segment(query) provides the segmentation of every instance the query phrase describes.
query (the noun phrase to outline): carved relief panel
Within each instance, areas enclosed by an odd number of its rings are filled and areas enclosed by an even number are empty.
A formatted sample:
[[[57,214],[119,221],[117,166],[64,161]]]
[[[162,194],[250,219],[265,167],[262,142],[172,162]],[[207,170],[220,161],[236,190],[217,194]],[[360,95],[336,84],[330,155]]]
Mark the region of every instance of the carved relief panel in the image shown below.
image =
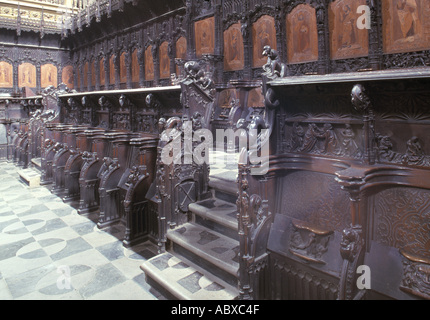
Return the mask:
[[[221,91],[219,95],[218,102],[219,108],[220,106],[221,111],[218,117],[221,118],[228,118],[231,109],[234,102],[236,98],[236,90],[234,89],[226,89],[222,91]]]
[[[288,63],[298,63],[314,61],[318,60],[318,36],[315,9],[309,5],[305,4],[300,4],[289,13],[286,19],[287,27]]]
[[[126,83],[127,81],[127,76],[126,67],[127,69],[126,62],[126,52],[123,52],[120,56],[120,83]]]
[[[91,63],[91,86],[93,86],[93,88],[96,84],[96,76],[95,63],[97,62],[93,61]]]
[[[374,205],[374,216],[375,222],[373,238],[380,243],[385,245],[394,247],[410,254],[417,255],[429,259],[430,257],[430,191],[416,188],[402,187],[383,190],[375,196]]]
[[[132,82],[139,82],[140,66],[138,62],[138,51],[139,50],[135,49],[132,54],[132,76]]]
[[[0,61],[0,87],[3,88],[12,88],[13,86],[13,66],[10,64],[4,61]]]
[[[89,67],[89,63],[87,62],[86,61],[84,65],[83,76],[83,80],[84,88],[86,89],[88,86],[88,77]]]
[[[247,106],[249,108],[261,108],[265,106],[264,103],[264,98],[261,87],[260,87],[250,90],[248,97]]]
[[[176,58],[179,59],[185,60],[186,59],[187,51],[187,41],[185,37],[181,37],[177,40],[176,45]],[[177,65],[176,68],[176,72],[178,76],[180,73],[179,67]]]
[[[357,19],[360,17],[361,13],[357,13],[357,8],[362,5],[367,5],[367,0],[361,0],[355,1],[353,0],[337,0],[330,3],[329,17],[331,59],[341,59],[361,57],[368,55],[368,29],[359,29],[357,26]]]
[[[81,87],[81,73],[82,71],[79,65],[77,72],[76,70],[77,80],[77,86],[79,90]]]
[[[195,43],[197,57],[200,58],[205,54],[213,54],[215,46],[215,17],[211,17],[206,19],[195,22],[195,37],[196,45]]]
[[[148,46],[146,50],[145,51],[145,80],[148,81],[154,80],[154,66],[152,52],[152,46]]]
[[[36,86],[36,67],[33,65],[29,63],[22,63],[18,68],[18,86],[21,87],[26,87],[35,88]]]
[[[114,54],[111,56],[109,60],[109,80],[110,84],[114,84],[115,82],[115,64],[114,62],[115,58]]]
[[[429,1],[423,0],[382,0],[383,12],[383,35],[384,51],[387,53],[392,53],[414,51],[424,50],[430,48],[430,5]]]
[[[136,113],[137,131],[139,132],[150,133],[154,133],[154,134],[158,132],[158,128],[157,123],[158,123],[158,119],[157,115],[149,112],[145,112],[144,111]]]
[[[99,66],[100,72],[100,85],[105,85],[105,77],[104,60],[106,59],[102,58],[101,57]]]
[[[264,47],[268,45],[275,50],[277,49],[276,36],[275,22],[273,17],[266,15],[264,15],[257,20],[252,26],[253,60],[252,67],[260,67],[266,64],[267,60],[267,57],[263,55]]]
[[[160,79],[166,79],[170,78],[170,64],[169,49],[169,45],[167,41],[166,41],[161,44],[159,48],[160,66]]]
[[[321,173],[301,171],[289,174],[283,178],[279,190],[282,195],[279,205],[279,212],[297,220],[304,221],[320,228],[340,232],[350,224],[351,220],[350,213],[349,198],[347,194],[335,180],[333,176]]]
[[[114,113],[113,118],[113,129],[124,130],[130,130],[130,115],[128,111],[126,112],[120,112]]]
[[[337,125],[329,123],[320,124],[312,123],[288,122],[280,123],[281,135],[284,137],[281,148],[282,152],[295,152],[329,156],[334,157],[361,159],[363,156],[361,133],[361,127],[353,126],[349,124]]]
[[[327,264],[323,258],[324,254],[328,251],[328,245],[333,233],[331,230],[325,230],[297,220],[293,219],[290,240],[290,252],[294,255],[308,262],[320,264]]]
[[[226,30],[224,32],[224,67],[225,71],[229,71],[242,70],[244,67],[244,51],[243,38],[241,30],[241,23],[236,23],[231,26]]]
[[[46,64],[41,66],[41,88],[45,88],[51,85],[55,87],[57,87],[57,67],[52,64]]]

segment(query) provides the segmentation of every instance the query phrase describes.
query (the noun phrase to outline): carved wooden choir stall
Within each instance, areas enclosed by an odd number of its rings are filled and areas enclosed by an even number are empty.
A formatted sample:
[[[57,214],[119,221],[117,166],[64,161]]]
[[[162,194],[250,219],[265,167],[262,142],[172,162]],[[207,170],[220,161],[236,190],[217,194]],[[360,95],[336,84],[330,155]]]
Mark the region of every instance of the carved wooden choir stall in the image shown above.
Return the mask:
[[[245,0],[121,1],[109,0],[109,5],[88,4],[62,33],[61,51],[38,56],[19,54],[6,46],[0,53],[0,67],[16,73],[3,87],[14,94],[0,99],[0,159],[40,172],[40,183],[76,208],[80,215],[96,214],[100,230],[119,223],[125,226],[123,245],[129,247],[150,240],[159,253],[140,266],[149,284],[171,299],[430,299],[430,108],[430,6],[428,1],[305,0]],[[23,98],[17,93],[25,72],[38,78],[29,88],[41,94]],[[57,72],[58,86],[40,84],[48,69]],[[16,63],[4,58],[6,54],[16,57]],[[197,283],[191,288],[184,283]]]

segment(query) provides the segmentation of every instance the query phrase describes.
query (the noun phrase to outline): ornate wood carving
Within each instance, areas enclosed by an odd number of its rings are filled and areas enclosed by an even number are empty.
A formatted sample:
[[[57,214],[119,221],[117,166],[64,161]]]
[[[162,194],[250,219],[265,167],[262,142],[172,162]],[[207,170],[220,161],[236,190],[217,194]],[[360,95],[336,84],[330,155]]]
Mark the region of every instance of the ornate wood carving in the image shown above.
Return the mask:
[[[169,54],[170,48],[168,41],[164,41],[159,47],[159,51],[160,71],[160,79],[169,79],[171,74],[170,71],[170,52]]]
[[[63,67],[62,72],[62,76],[61,78],[63,83],[70,89],[74,89],[74,84],[73,71],[73,67],[72,65],[68,65],[68,66]]]
[[[333,177],[324,174],[308,172],[293,172],[286,177],[282,186],[278,187],[283,191],[279,194],[284,194],[280,207],[284,210],[280,213],[288,215],[295,219],[305,221],[310,224],[323,229],[341,231],[349,225],[351,220],[349,213],[349,200],[346,194],[342,191],[340,186],[334,181]]]
[[[407,251],[401,250],[400,252],[403,257],[403,269],[402,282],[400,286],[401,290],[408,293],[425,299],[430,300],[430,261],[428,258],[424,258],[418,255],[411,254]]]
[[[339,285],[339,299],[344,300],[344,299],[349,300],[353,299],[355,294],[357,290],[356,285],[356,275],[357,268],[360,262],[364,246],[364,241],[363,239],[361,227],[352,227],[344,230],[342,234],[341,247],[340,251],[341,255],[344,260],[343,264],[342,269],[341,281]]]
[[[393,53],[413,51],[418,51],[430,49],[430,36],[428,32],[430,28],[430,8],[427,2],[422,0],[414,0],[410,1],[398,0],[394,1],[382,0],[383,34],[384,52],[389,53]]]
[[[324,230],[318,227],[312,226],[310,224],[295,220],[292,221],[293,230],[291,231],[290,248],[291,253],[307,262],[321,264],[327,263],[322,258],[324,254],[328,249],[328,244],[330,240],[330,236],[333,232],[329,230]]]
[[[33,65],[29,63],[24,63],[20,65],[19,64],[18,73],[18,83],[19,87],[25,87],[36,88],[36,67]]]
[[[153,56],[152,51],[153,53],[153,48],[151,45],[147,47],[145,51],[145,79],[146,81],[150,81],[154,80],[155,76],[154,69],[154,63]]]
[[[247,106],[249,108],[264,108],[264,96],[262,90],[263,89],[259,87],[250,90],[248,95]]]
[[[300,63],[314,61],[318,61],[318,35],[315,9],[309,5],[305,4],[301,4],[296,7],[288,14],[286,19],[287,27],[287,41],[288,63]]]
[[[128,66],[126,59],[128,54],[127,52],[122,52],[120,56],[120,83],[126,83],[127,81],[127,64]]]
[[[429,225],[430,217],[430,192],[427,190],[402,187],[390,188],[382,191],[375,196],[375,223],[374,236],[375,240],[385,245],[394,247],[411,253],[412,254],[428,258],[430,257],[429,249],[430,239],[429,235],[430,229]]]
[[[239,287],[240,299],[245,300],[253,299],[257,293],[254,294],[254,288],[256,285],[260,268],[264,269],[267,263],[267,256],[266,249],[270,226],[273,220],[273,216],[269,209],[267,200],[263,199],[257,194],[249,195],[255,188],[256,180],[251,181],[249,164],[245,163],[244,158],[245,155],[243,150],[239,164],[238,183],[239,188],[237,201],[236,201],[238,213],[239,225],[240,258],[239,263]],[[259,182],[264,184],[264,180]]]
[[[116,61],[116,54],[112,54],[109,59],[109,84],[113,85],[115,84],[116,76],[116,71],[115,73],[116,68],[117,68],[115,63]]]
[[[182,75],[182,71],[181,73],[180,68],[181,65],[179,61],[181,61],[185,62],[185,60],[187,56],[187,39],[181,35],[176,42],[176,58],[175,56],[177,62],[176,69],[176,73],[178,77]]]
[[[101,57],[99,64],[100,74],[100,85],[104,86],[106,84],[105,80],[106,78],[105,61],[105,57]]]
[[[13,68],[12,64],[9,63],[4,61],[0,61],[0,87],[5,88],[13,88]]]
[[[89,82],[91,86],[91,88],[95,88],[97,80],[96,79],[97,75],[96,68],[96,61],[91,61],[90,66],[90,74],[89,76],[90,80]]]
[[[210,54],[214,54],[215,44],[215,18],[213,17],[194,22],[195,34],[195,38],[196,54],[199,59],[204,55]]]
[[[339,289],[336,280],[330,278],[322,274],[318,274],[313,270],[311,271],[302,264],[291,263],[273,254],[275,256],[273,259],[273,280],[271,283],[271,289],[273,293],[273,298],[281,300],[292,300],[296,299],[311,300],[335,300],[338,296]],[[302,288],[309,288],[309,290],[302,290]],[[288,287],[288,291],[284,289]]]
[[[138,49],[135,49],[132,53],[132,64],[131,68],[132,72],[131,75],[133,84],[134,83],[139,83],[140,71],[140,67],[138,55]]]
[[[84,64],[83,69],[82,80],[83,78],[83,91],[87,91],[88,89],[89,82],[88,78],[90,67],[89,68],[89,63],[87,60]]]
[[[368,29],[357,29],[357,20],[360,15],[357,11],[357,8],[361,5],[367,5],[366,0],[350,1],[352,0],[336,0],[331,3],[329,13],[330,29],[331,55],[332,59],[340,59],[361,57],[367,55],[369,51],[368,44]]]
[[[265,47],[269,45],[272,49],[276,50],[277,46],[276,37],[275,21],[273,17],[266,15],[264,15],[257,20],[252,26],[253,61],[252,67],[262,67],[267,61],[263,53]]]
[[[229,71],[242,70],[244,67],[244,53],[243,36],[241,30],[241,23],[236,23],[231,25],[228,29],[224,31],[224,70]]]

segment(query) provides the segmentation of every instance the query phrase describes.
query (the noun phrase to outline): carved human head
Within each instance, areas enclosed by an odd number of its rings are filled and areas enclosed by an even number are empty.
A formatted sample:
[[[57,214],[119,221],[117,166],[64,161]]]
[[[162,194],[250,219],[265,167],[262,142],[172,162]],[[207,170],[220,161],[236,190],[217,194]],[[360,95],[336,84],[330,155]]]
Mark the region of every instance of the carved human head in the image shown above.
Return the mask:
[[[126,96],[122,94],[119,98],[119,103],[121,107],[124,107],[127,101],[127,97]]]
[[[106,99],[103,95],[102,97],[100,97],[98,101],[99,105],[103,107],[106,101]]]
[[[68,98],[67,102],[69,106],[73,106],[74,102],[73,98]]]
[[[271,54],[271,47],[267,45],[265,47],[264,45],[263,52],[263,56],[270,56]]]
[[[370,101],[365,91],[364,85],[358,84],[353,87],[353,88],[351,92],[351,101],[355,109],[359,111],[363,111],[367,109],[370,105]]]

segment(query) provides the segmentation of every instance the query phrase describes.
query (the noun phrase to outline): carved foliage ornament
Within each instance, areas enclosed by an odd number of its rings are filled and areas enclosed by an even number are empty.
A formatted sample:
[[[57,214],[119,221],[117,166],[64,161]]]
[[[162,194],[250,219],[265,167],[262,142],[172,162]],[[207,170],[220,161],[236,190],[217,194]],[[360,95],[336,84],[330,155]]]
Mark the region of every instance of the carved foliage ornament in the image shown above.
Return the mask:
[[[397,187],[399,188],[391,188],[380,192],[375,199],[375,230],[374,239],[385,245],[395,247],[419,256],[429,259],[430,255],[429,251],[430,243],[429,235],[430,233],[430,193],[426,190],[415,188]]]

